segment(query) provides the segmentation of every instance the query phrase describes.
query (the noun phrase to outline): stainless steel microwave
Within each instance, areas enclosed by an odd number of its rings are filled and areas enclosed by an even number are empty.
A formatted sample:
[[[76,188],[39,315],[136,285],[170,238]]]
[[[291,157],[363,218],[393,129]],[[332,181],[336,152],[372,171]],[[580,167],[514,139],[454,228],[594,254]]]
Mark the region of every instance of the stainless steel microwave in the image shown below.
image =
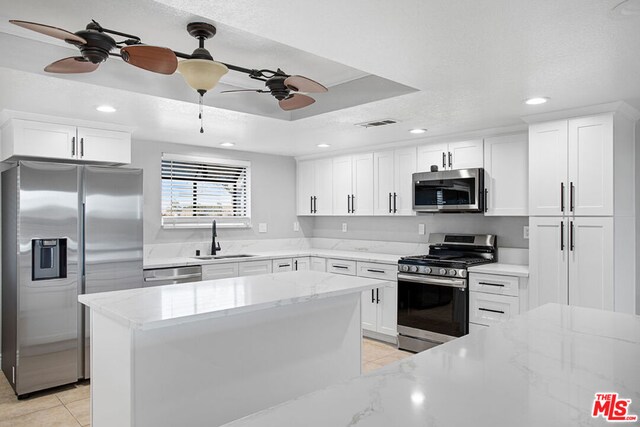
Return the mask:
[[[474,169],[466,169],[416,173],[412,174],[413,182],[413,209],[418,212],[482,212],[485,204],[484,197],[484,169],[479,167]]]

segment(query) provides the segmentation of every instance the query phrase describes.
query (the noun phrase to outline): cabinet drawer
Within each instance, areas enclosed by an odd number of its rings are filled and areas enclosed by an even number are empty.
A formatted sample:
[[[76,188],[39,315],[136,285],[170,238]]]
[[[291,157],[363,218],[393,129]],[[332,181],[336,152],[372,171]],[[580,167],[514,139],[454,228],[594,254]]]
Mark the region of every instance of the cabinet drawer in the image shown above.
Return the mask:
[[[361,262],[357,262],[357,276],[378,279],[384,279],[396,281],[397,277],[397,265],[381,264],[375,263]]]
[[[270,260],[266,260],[262,261],[248,261],[239,263],[239,276],[246,276],[263,274],[267,274],[272,272],[272,264]]]
[[[272,260],[272,269],[274,273],[280,272],[291,271],[293,270],[293,262],[291,258],[287,258],[283,259],[276,259]]]
[[[210,280],[226,278],[234,277],[238,277],[239,271],[239,263],[225,263],[219,264],[217,263],[215,264],[202,265],[202,280]]]
[[[519,281],[518,277],[478,273],[470,273],[469,278],[469,287],[470,291],[476,291],[489,293],[493,294],[515,296],[516,298],[519,294]]]
[[[496,295],[477,292],[470,292],[469,297],[469,322],[475,323],[488,326],[506,321],[513,316],[519,313],[519,301],[517,297],[501,295]]]
[[[355,261],[335,259],[327,259],[327,272],[332,273],[348,275],[356,275],[356,263]]]
[[[469,323],[469,334],[473,334],[480,331],[484,330],[489,326],[485,325],[477,324],[473,323]]]

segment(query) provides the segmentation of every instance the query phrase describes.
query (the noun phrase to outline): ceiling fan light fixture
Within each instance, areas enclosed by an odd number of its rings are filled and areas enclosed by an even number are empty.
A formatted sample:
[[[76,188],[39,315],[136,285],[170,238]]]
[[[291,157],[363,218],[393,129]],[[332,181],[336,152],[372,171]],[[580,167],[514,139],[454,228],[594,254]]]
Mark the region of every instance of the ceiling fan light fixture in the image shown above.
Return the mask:
[[[226,74],[229,70],[225,65],[215,61],[204,59],[186,59],[178,62],[178,70],[183,77],[186,83],[195,90],[203,93],[212,89],[219,81],[222,76]]]

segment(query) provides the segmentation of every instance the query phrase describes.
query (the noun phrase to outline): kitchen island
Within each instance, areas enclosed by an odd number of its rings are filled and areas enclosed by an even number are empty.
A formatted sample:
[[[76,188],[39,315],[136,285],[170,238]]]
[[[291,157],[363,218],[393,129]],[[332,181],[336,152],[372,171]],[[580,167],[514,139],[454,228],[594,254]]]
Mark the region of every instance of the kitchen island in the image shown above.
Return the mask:
[[[361,375],[361,292],[388,285],[388,281],[307,271],[298,271],[147,288],[79,296],[79,301],[91,308],[92,426],[154,426],[199,425],[216,426],[335,383]]]
[[[230,423],[226,427],[304,427],[473,426],[600,426],[608,424],[601,416],[592,417],[596,393],[618,393],[618,400],[631,399],[627,416],[640,415],[640,316],[553,304],[549,304],[526,313],[500,325],[496,325],[436,347],[358,378],[337,384],[295,400]]]

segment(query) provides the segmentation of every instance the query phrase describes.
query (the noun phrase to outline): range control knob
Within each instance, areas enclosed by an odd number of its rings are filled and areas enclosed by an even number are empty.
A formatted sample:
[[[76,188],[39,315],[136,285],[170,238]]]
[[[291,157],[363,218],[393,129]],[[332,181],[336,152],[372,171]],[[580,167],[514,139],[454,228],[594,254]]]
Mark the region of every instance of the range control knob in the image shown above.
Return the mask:
[[[425,267],[424,273],[425,272],[426,274],[430,274],[432,271],[433,270],[429,267]]]
[[[402,265],[401,268],[401,270],[406,272],[407,271],[409,270],[409,266],[405,265]]]
[[[449,269],[449,275],[451,276],[455,276],[457,275],[457,271],[455,269],[451,269],[450,271]]]
[[[411,272],[416,272],[418,271],[418,267],[416,266],[411,266],[410,269]]]
[[[439,269],[439,274],[442,275],[446,275],[447,272],[446,269],[442,268]]]

